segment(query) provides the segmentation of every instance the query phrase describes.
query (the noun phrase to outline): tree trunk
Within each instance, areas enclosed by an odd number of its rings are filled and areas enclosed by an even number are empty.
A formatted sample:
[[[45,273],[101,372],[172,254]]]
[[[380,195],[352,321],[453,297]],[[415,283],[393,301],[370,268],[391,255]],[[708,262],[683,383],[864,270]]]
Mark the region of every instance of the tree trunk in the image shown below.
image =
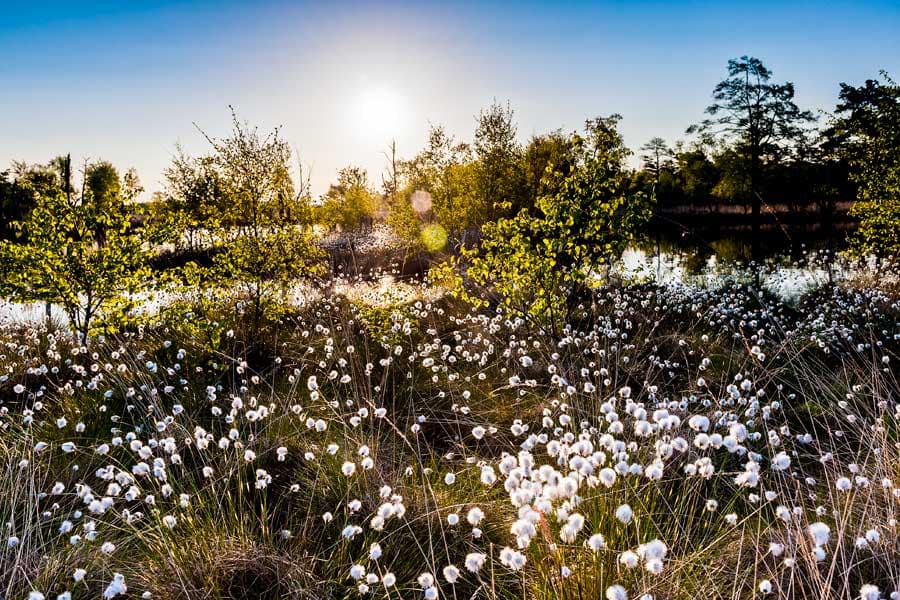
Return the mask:
[[[761,195],[759,190],[760,168],[760,150],[755,144],[751,149],[751,175],[752,227],[751,254],[751,259],[753,263],[754,281],[756,287],[760,288],[760,272],[761,260],[760,251],[761,242],[760,238],[761,232]]]
[[[751,161],[752,230],[752,240],[751,257],[753,261],[759,262],[760,256],[761,203],[761,196],[759,190],[759,171],[760,169],[758,152],[754,151]]]

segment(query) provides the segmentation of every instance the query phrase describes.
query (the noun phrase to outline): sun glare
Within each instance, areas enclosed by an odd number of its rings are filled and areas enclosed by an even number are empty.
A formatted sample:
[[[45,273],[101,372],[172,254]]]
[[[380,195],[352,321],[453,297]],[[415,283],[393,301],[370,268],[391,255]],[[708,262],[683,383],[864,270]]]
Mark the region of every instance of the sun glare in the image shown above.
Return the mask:
[[[351,108],[352,122],[355,137],[363,141],[379,143],[400,135],[409,122],[409,108],[407,99],[404,95],[386,85],[366,88],[358,94]]]

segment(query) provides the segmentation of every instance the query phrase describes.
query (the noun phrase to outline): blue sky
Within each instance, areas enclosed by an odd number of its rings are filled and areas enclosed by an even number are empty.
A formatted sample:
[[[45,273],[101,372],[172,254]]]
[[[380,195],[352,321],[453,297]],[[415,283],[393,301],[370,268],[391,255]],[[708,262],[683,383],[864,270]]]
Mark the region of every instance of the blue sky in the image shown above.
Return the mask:
[[[199,2],[137,0],[27,3],[14,0],[0,6],[0,169],[17,159],[40,163],[59,153],[71,152],[74,158],[107,159],[123,169],[135,166],[148,190],[160,189],[161,174],[179,142],[192,153],[206,150],[194,123],[213,135],[227,132],[230,103],[242,117],[262,127],[278,126],[312,170],[314,191],[322,193],[340,167],[350,163],[366,167],[376,182],[385,162],[381,152],[394,137],[402,155],[413,155],[423,145],[429,123],[442,123],[461,139],[470,139],[478,111],[496,98],[515,108],[521,137],[558,128],[574,130],[588,117],[619,111],[626,142],[634,149],[657,134],[674,142],[701,114],[729,58],[749,54],[761,58],[779,80],[794,81],[802,108],[831,110],[841,81],[859,83],[885,69],[900,76],[900,2],[636,2],[306,3],[268,0]]]

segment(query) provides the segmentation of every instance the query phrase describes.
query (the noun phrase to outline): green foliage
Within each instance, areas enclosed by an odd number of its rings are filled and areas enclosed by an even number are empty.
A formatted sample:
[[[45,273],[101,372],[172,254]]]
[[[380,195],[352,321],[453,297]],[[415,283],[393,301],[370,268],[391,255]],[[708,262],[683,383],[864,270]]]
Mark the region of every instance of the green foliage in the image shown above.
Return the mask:
[[[461,239],[463,231],[484,222],[488,218],[489,207],[478,193],[478,168],[469,145],[455,142],[454,138],[448,135],[442,127],[431,127],[427,148],[403,166],[412,187],[429,193],[432,201],[431,212],[448,232],[453,243]]]
[[[474,137],[473,147],[475,158],[474,189],[478,204],[485,213],[484,220],[494,220],[500,216],[514,214],[526,206],[523,163],[523,151],[516,138],[517,130],[514,120],[514,113],[509,105],[504,106],[495,101],[488,108],[480,113]]]
[[[539,197],[546,195],[551,195],[557,191],[553,187],[555,182],[545,177],[548,165],[552,165],[558,171],[567,172],[573,165],[576,159],[572,142],[572,137],[558,130],[549,133],[532,137],[526,146],[523,155],[523,185],[525,189],[525,207],[531,210]],[[519,211],[513,207],[514,214]]]
[[[440,126],[431,127],[426,148],[411,160],[402,163],[403,186],[397,184],[396,170],[391,172],[387,188],[388,212],[387,221],[393,231],[407,247],[420,246],[423,224],[433,219],[446,235],[450,251],[455,252],[468,243],[466,236],[499,219],[512,217],[524,209],[534,213],[539,198],[557,194],[563,178],[546,178],[547,169],[551,164],[556,172],[568,173],[581,158],[581,150],[574,145],[573,138],[558,131],[532,137],[524,147],[518,140],[513,110],[508,106],[494,102],[479,114],[472,144],[458,142]],[[427,192],[430,197],[430,209],[418,212],[411,206],[410,199],[417,192]]]
[[[100,161],[87,166],[85,170],[85,187],[92,197],[92,202],[98,207],[103,207],[118,200],[123,193],[122,182],[116,169],[109,161]]]
[[[388,212],[386,221],[392,232],[398,239],[401,245],[408,250],[414,250],[421,247],[421,238],[422,224],[419,216],[412,206],[412,194],[416,192],[410,185],[388,199]]]
[[[369,189],[366,172],[358,167],[346,167],[339,172],[337,184],[330,187],[317,211],[319,216],[316,221],[330,229],[338,228],[347,232],[370,226],[374,218],[378,205],[378,201],[374,193]]]
[[[30,165],[23,162],[14,162],[12,170],[0,172],[0,239],[12,240],[17,235],[13,223],[26,217],[34,206],[40,196],[63,193],[69,196],[71,192],[71,162],[69,156],[58,156],[44,165]]]
[[[451,234],[454,239],[458,239],[462,232],[473,227],[477,227],[486,221],[490,212],[489,206],[478,193],[478,168],[475,162],[458,164],[450,164],[443,173],[443,187],[440,194],[434,198],[433,211],[438,220]]]
[[[714,164],[701,149],[682,151],[677,156],[677,172],[681,181],[685,196],[688,202],[699,204],[710,197],[714,183],[718,177],[718,172]]]
[[[658,172],[656,166],[656,142],[652,141],[644,147],[644,167],[633,175],[633,189],[655,197],[656,202],[661,208],[686,205],[693,206],[702,206],[715,202],[713,191],[721,183],[723,178],[717,162],[719,157],[711,157],[706,148],[699,144],[685,149],[682,143],[677,144],[675,149],[660,147],[660,164]],[[664,150],[671,150],[672,154],[668,158]]]
[[[427,148],[402,166],[408,185],[413,191],[420,190],[430,193],[432,202],[430,214],[444,230],[453,249],[459,248],[465,240],[465,234],[501,217],[513,215],[523,208],[532,207],[537,196],[546,191],[540,183],[547,165],[552,161],[563,164],[569,151],[566,138],[557,132],[536,138],[524,149],[518,141],[514,115],[510,107],[494,102],[479,114],[472,144],[459,143],[440,126],[431,127]],[[411,234],[413,222],[406,204],[394,202],[391,210],[402,213],[393,219],[396,229]]]
[[[478,284],[492,284],[503,305],[557,327],[564,322],[578,298],[577,290],[603,277],[598,268],[611,265],[650,217],[650,204],[643,194],[629,194],[624,161],[628,153],[616,128],[619,115],[588,121],[586,137],[573,136],[572,143],[577,161],[564,171],[548,168],[547,181],[557,192],[538,199],[535,215],[524,210],[514,217],[501,219],[484,227],[484,239],[481,250],[469,252],[471,263],[466,274]]]
[[[220,207],[214,219],[206,220],[206,226],[217,226],[210,238],[215,248],[212,267],[196,270],[201,279],[228,288],[241,290],[253,321],[258,327],[263,318],[275,316],[285,305],[284,301],[292,283],[302,276],[321,274],[320,252],[314,245],[311,236],[311,213],[308,189],[304,181],[297,191],[291,173],[290,163],[292,154],[289,145],[280,138],[278,129],[265,136],[237,119],[234,114],[231,136],[221,139],[207,138],[213,149],[212,154],[198,161],[202,168],[199,188],[207,197],[202,204]],[[188,289],[196,289],[189,280]]]
[[[89,200],[71,204],[63,193],[41,197],[26,219],[16,224],[21,236],[21,242],[0,241],[0,263],[6,272],[0,292],[20,302],[45,301],[61,306],[65,312],[73,329],[86,344],[91,334],[116,328],[134,320],[133,308],[137,305],[136,295],[148,289],[152,277],[147,262],[150,251],[145,243],[156,241],[151,237],[145,237],[146,232],[132,227],[132,216],[141,211],[139,206],[113,198],[101,206]]]
[[[0,172],[0,239],[8,240],[14,237],[14,231],[13,223],[23,215],[29,213],[35,204],[35,195],[32,189],[23,182],[12,178],[8,171]]]
[[[862,86],[856,87],[841,83],[840,101],[829,134],[838,146],[838,151],[849,160],[852,180],[858,185],[858,202],[852,207],[852,215],[860,220],[860,228],[851,238],[852,247],[859,253],[873,253],[880,256],[900,256],[900,86],[883,73],[883,81],[869,80]]]
[[[859,227],[851,238],[851,247],[857,254],[870,253],[883,257],[895,257],[900,256],[900,196],[896,195],[876,201],[857,201],[851,209],[851,215],[860,221]]]
[[[744,154],[739,150],[733,147],[725,147],[714,156],[715,169],[717,176],[717,180],[711,190],[712,197],[720,201],[739,203],[747,203],[752,202],[754,195],[754,190],[748,163]]]
[[[216,169],[212,157],[207,156],[196,158],[187,155],[180,147],[170,166],[165,170],[166,190],[164,201],[158,207],[156,218],[169,220],[185,233],[184,238],[178,241],[178,245],[186,244],[188,250],[193,251],[215,242],[212,238],[221,227],[222,218],[229,208],[227,204],[228,192],[225,181]]]
[[[382,175],[383,193],[383,207],[385,211],[385,222],[398,241],[400,246],[407,252],[414,251],[421,248],[421,242],[420,237],[422,224],[420,218],[412,204],[412,197],[416,190],[412,183],[405,182],[404,172],[407,166],[397,156],[397,144],[393,140],[385,154],[388,161],[386,172]]]

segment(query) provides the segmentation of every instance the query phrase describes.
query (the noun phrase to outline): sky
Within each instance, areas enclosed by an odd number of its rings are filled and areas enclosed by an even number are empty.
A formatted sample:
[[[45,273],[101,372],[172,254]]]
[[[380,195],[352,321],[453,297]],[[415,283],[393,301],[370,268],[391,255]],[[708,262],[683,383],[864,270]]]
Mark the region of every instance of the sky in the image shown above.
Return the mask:
[[[702,118],[714,84],[725,76],[727,59],[747,54],[758,57],[773,71],[775,81],[793,81],[801,109],[831,111],[842,81],[859,84],[885,70],[900,78],[900,1],[817,2],[479,2],[359,2],[118,0],[73,2],[0,0],[0,171],[16,159],[40,164],[59,154],[71,153],[74,161],[108,159],[122,171],[135,166],[148,193],[163,188],[163,172],[180,144],[188,153],[205,153],[209,147],[200,130],[215,137],[228,133],[232,105],[241,119],[267,130],[277,126],[310,171],[313,193],[322,194],[342,166],[353,164],[367,168],[371,181],[380,182],[388,143],[396,139],[399,154],[408,158],[423,148],[430,124],[442,124],[461,141],[471,140],[478,112],[495,99],[514,108],[520,139],[559,128],[571,132],[592,116],[621,113],[624,140],[634,150],[652,137],[684,140],[686,127]]]

